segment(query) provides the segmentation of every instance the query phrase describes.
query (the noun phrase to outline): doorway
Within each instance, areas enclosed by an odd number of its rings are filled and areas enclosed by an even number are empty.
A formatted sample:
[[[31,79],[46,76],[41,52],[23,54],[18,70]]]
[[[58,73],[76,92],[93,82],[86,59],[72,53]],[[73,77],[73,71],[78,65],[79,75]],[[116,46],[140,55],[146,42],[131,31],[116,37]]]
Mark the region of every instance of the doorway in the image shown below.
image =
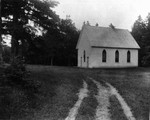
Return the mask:
[[[89,57],[87,57],[87,69],[89,66]]]

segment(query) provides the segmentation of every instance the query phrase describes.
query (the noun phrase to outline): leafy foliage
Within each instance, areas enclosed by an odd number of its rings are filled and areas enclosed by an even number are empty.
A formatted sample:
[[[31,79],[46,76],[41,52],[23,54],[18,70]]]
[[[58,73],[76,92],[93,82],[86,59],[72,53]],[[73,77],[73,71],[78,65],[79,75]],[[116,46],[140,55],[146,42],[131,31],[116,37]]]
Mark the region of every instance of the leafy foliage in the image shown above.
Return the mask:
[[[35,43],[38,47],[38,51],[34,51],[33,49],[29,49],[27,53],[28,53],[26,57],[29,63],[36,64],[42,64],[61,65],[76,65],[76,55],[77,57],[76,49],[75,49],[79,35],[79,31],[76,28],[74,24],[71,19],[64,19],[66,20],[61,19],[58,25],[58,29],[52,30],[54,31],[49,30],[44,34],[42,35],[44,36],[36,37],[34,40]]]
[[[2,33],[0,29],[0,63],[1,64],[3,60],[2,55]],[[1,22],[2,24],[2,20],[1,17],[0,18],[0,28],[2,27]],[[1,1],[0,2],[0,16],[1,16]]]
[[[66,19],[64,20],[62,19],[59,24],[59,30],[57,31],[50,31],[50,30],[43,36],[43,40],[45,44],[43,47],[45,47],[46,55],[47,56],[49,56],[51,65],[76,65],[76,55],[77,57],[76,49],[75,49],[79,35],[79,31],[75,28],[75,26],[72,21],[71,19]]]
[[[49,8],[51,8],[57,5],[57,3],[53,1],[47,2],[49,1],[41,0],[3,0],[2,3],[2,34],[10,34],[12,37],[12,42],[11,40],[12,46],[12,53],[15,57],[16,56],[19,54],[19,47],[20,43],[23,47],[23,45],[26,41],[31,47],[35,49],[36,47],[32,41],[36,35],[38,30],[37,29],[39,28],[48,29],[48,28],[52,30],[57,28],[56,24],[59,19],[59,17]],[[32,20],[33,26],[29,25]]]
[[[15,118],[15,119],[23,116],[29,112],[32,112],[32,109],[38,108],[39,106],[37,101],[39,100],[38,96],[40,93],[40,89],[41,83],[37,81],[34,81],[28,78],[29,74],[26,70],[23,62],[20,57],[16,57],[12,62],[11,65],[2,71],[1,70],[0,85],[0,107],[1,105],[0,112],[0,119],[11,119]]]
[[[132,29],[132,32],[131,32],[133,36],[136,40],[137,41],[141,48],[139,51],[139,62],[141,66],[150,66],[150,61],[149,63],[150,59],[150,12],[145,20],[144,21],[140,15],[137,20],[135,22]]]
[[[39,0],[3,0],[2,3],[2,34],[9,34],[12,36],[11,43],[11,52],[12,56],[15,56],[19,55],[23,57],[27,63],[36,64],[41,64],[62,65],[76,65],[76,58],[77,54],[75,48],[79,34],[79,32],[75,27],[74,23],[72,21],[69,17],[66,19],[60,19],[52,9],[59,3],[55,1]]]

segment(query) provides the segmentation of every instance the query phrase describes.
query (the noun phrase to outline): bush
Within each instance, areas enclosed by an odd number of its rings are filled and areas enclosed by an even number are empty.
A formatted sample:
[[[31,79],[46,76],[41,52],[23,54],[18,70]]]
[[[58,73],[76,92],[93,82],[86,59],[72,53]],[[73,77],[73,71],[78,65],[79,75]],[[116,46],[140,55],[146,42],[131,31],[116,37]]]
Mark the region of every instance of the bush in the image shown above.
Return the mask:
[[[150,52],[149,55],[143,57],[142,63],[144,67],[149,67],[150,65]]]
[[[32,109],[36,109],[38,106],[38,95],[40,94],[40,90],[41,84],[40,82],[29,79],[29,72],[25,70],[25,65],[23,61],[20,57],[16,57],[11,63],[11,65],[2,71],[1,74],[2,74],[0,78],[0,106],[2,106],[0,109],[0,119],[17,119],[24,116],[25,114],[30,113],[31,113]]]

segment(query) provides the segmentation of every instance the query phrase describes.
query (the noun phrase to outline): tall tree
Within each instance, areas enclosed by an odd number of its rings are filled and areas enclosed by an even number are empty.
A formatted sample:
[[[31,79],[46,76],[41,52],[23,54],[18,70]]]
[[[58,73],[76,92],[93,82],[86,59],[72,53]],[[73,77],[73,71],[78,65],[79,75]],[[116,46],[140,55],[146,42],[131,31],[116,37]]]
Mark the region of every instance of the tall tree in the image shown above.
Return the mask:
[[[30,63],[37,63],[46,64],[48,63],[60,65],[75,65],[76,61],[76,52],[75,48],[79,34],[79,33],[72,21],[68,16],[68,18],[64,20],[59,18],[51,8],[55,7],[58,3],[50,0],[3,0],[2,3],[2,34],[9,34],[12,36],[11,45],[11,52],[13,56],[17,56],[20,52],[27,58]],[[37,35],[40,33],[42,36]]]
[[[144,22],[144,21],[140,15],[139,15],[137,20],[135,22],[132,29],[132,34],[140,46],[143,46],[144,44],[142,41],[142,36],[145,32],[146,28],[146,26]]]
[[[12,49],[11,50],[13,56],[15,56],[19,54],[19,45],[24,43],[27,42],[34,50],[36,47],[36,46],[33,41],[36,35],[32,28],[41,28],[46,30],[51,28],[51,30],[56,29],[57,27],[57,22],[59,19],[59,17],[49,8],[55,7],[57,4],[58,3],[54,1],[40,0],[3,0],[2,3],[2,18],[3,16],[2,24],[2,28],[3,34],[9,34],[12,36],[11,45]],[[34,26],[32,27],[29,23],[31,20]]]
[[[132,32],[131,32],[133,36],[136,40],[140,46],[142,48],[139,51],[139,61],[140,65],[142,65],[146,66],[150,65],[150,61],[149,63],[150,59],[150,15],[149,13],[146,20],[143,20],[140,15],[137,20],[135,22],[132,29]]]
[[[145,21],[146,29],[144,35],[143,33],[143,38],[142,38],[144,43],[145,43],[144,47],[144,51],[145,53],[142,61],[143,65],[148,66],[150,66],[150,13],[149,13]]]
[[[76,65],[77,53],[75,48],[76,46],[79,35],[79,31],[76,28],[74,24],[70,18],[66,18],[68,19],[61,19],[59,23],[59,29],[56,29],[52,31],[50,30],[48,30],[46,34],[44,34],[43,38],[42,38],[44,42],[43,46],[45,55],[43,54],[45,57],[42,58],[46,60],[46,61],[50,61],[47,63],[50,63],[52,65]]]
[[[76,29],[75,25],[70,18],[67,17],[65,20],[61,20],[60,24],[60,28],[64,36],[63,35],[64,41],[63,45],[64,47],[64,54],[65,54],[64,56],[66,57],[67,65],[75,65],[76,63],[76,59],[77,61],[76,57],[77,55],[76,46],[79,35],[79,31]]]
[[[1,29],[0,32],[0,64],[1,64],[3,60],[2,55],[2,36]],[[1,12],[1,0],[0,0],[0,30],[1,28],[2,24],[1,26],[2,23]]]

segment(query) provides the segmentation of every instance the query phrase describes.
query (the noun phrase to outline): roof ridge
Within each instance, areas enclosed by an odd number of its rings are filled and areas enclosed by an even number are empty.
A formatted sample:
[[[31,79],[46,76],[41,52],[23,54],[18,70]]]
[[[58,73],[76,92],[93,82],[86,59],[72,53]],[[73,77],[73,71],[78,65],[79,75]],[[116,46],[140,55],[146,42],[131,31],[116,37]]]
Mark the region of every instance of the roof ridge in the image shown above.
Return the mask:
[[[85,25],[85,27],[88,27],[99,28],[111,29],[113,28],[101,26],[95,26],[89,25]],[[114,28],[117,30],[125,30],[130,31],[128,29],[118,28]]]
[[[85,25],[83,30],[85,35],[87,36],[87,40],[90,41],[90,45],[93,46],[104,46],[115,47],[132,48],[138,48],[136,49],[140,48],[139,46],[131,34],[127,29],[121,29],[117,28],[113,29],[109,27],[97,26]]]

